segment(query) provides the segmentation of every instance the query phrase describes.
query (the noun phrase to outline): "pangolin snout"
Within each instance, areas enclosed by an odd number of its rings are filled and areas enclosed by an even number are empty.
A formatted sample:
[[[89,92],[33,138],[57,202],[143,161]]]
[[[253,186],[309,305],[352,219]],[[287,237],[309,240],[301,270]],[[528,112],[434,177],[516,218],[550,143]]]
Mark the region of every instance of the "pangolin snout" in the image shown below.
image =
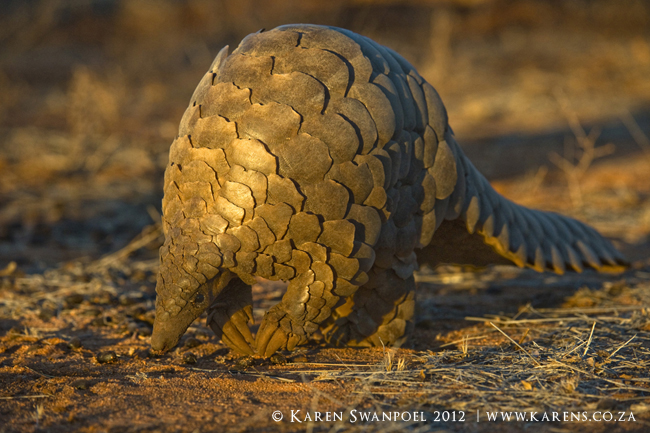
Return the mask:
[[[178,343],[183,333],[173,332],[161,323],[157,319],[154,323],[154,327],[151,339],[151,347],[153,351],[164,353],[175,347]]]

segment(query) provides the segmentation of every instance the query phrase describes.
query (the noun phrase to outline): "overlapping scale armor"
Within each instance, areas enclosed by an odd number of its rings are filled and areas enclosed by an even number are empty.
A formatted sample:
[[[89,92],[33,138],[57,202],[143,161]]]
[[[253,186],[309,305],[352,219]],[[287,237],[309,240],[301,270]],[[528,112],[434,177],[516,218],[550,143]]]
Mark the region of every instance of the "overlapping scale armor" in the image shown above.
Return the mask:
[[[162,248],[153,348],[166,351],[175,345],[192,321],[207,309],[209,324],[223,341],[241,353],[269,356],[279,349],[292,349],[320,327],[330,343],[359,345],[399,345],[410,332],[414,310],[416,249],[425,247],[419,259],[436,263],[457,252],[472,249],[477,239],[497,254],[519,265],[556,271],[621,264],[622,257],[595,231],[572,219],[522,208],[499,196],[463,155],[448,126],[446,110],[438,94],[403,57],[369,39],[346,30],[312,25],[291,25],[247,36],[230,56],[224,47],[194,92],[171,149],[164,185],[163,223],[166,240]],[[252,320],[251,289],[256,277],[290,281],[282,301],[268,311],[254,339],[247,325]]]

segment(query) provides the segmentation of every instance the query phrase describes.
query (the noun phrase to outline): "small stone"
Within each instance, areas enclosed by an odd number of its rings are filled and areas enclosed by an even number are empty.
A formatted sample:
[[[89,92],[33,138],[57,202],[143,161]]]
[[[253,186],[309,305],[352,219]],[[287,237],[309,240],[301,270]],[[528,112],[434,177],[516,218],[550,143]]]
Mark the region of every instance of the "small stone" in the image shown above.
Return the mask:
[[[42,308],[44,309],[41,309],[38,315],[39,319],[43,320],[44,321],[48,321],[54,317],[55,315],[56,317],[56,311],[51,309],[46,308]]]
[[[194,333],[195,337],[205,339],[210,338],[211,334],[210,333],[206,331],[201,329],[197,329]]]
[[[92,304],[103,305],[109,305],[114,303],[114,299],[113,295],[109,292],[105,291],[102,291],[98,293],[93,295],[89,298],[89,300]]]
[[[150,350],[146,353],[147,358],[154,359],[160,358],[164,355],[161,353],[156,351]]]
[[[147,279],[147,273],[144,271],[140,270],[136,270],[132,273],[131,278],[131,280],[136,282],[143,281],[146,279]]]
[[[26,346],[28,345],[23,345],[23,347],[28,347],[27,350],[27,354],[38,351],[43,348],[42,344],[38,343],[37,343],[32,345]]]
[[[97,308],[91,308],[89,309],[83,310],[81,313],[83,316],[96,317],[100,316],[103,312],[101,309]]]
[[[596,362],[595,358],[594,357],[590,357],[586,359],[585,362],[591,369],[595,368]]]
[[[83,295],[79,294],[71,294],[73,295],[66,296],[64,299],[64,308],[69,309],[71,309],[82,303],[84,299]]]
[[[134,360],[145,359],[149,357],[149,351],[147,350],[136,350],[132,355],[132,357]]]
[[[82,390],[86,390],[89,388],[90,384],[89,380],[83,379],[77,379],[70,383],[70,386],[74,387],[74,388]]]
[[[197,347],[203,343],[197,339],[193,337],[189,337],[185,342],[184,347],[189,349]]]
[[[143,297],[138,297],[131,295],[121,295],[118,299],[119,304],[125,306],[132,305],[139,301]]]
[[[132,317],[138,318],[146,314],[147,312],[146,308],[140,305],[137,305],[127,310],[127,315],[131,316]]]
[[[81,341],[78,337],[74,337],[69,340],[68,345],[71,349],[76,350],[80,349],[82,346]]]
[[[291,362],[296,363],[304,363],[308,362],[308,361],[307,357],[303,354],[298,354],[291,359]]]
[[[616,400],[609,398],[604,398],[599,401],[596,408],[600,410],[614,409],[616,408],[618,403]]]
[[[248,356],[246,357],[238,358],[235,362],[233,369],[234,370],[238,371],[245,370],[252,366],[253,364],[253,358]]]
[[[182,357],[183,363],[188,364],[194,364],[197,362],[197,358],[195,354],[191,352],[185,352]]]
[[[102,327],[107,326],[107,324],[103,317],[97,317],[91,321],[90,324],[92,326]]]
[[[96,356],[96,359],[100,364],[115,363],[119,360],[118,359],[117,354],[113,351],[106,351],[101,353]]]
[[[287,358],[283,355],[279,353],[274,353],[270,358],[271,363],[278,365],[283,365],[287,363]]]

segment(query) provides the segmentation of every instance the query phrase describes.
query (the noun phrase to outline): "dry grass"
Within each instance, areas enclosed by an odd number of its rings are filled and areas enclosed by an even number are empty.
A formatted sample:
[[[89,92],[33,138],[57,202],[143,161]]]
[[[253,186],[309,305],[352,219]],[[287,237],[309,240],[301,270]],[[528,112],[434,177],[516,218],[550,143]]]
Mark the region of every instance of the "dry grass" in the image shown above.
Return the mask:
[[[314,347],[272,361],[250,360],[208,355],[212,353],[227,353],[220,344],[215,346],[202,323],[191,327],[188,338],[199,339],[199,364],[185,366],[188,376],[220,381],[229,375],[280,387],[284,384],[305,384],[309,402],[296,407],[304,416],[325,410],[344,414],[340,421],[306,424],[314,431],[430,431],[431,422],[351,422],[353,410],[372,413],[397,412],[422,413],[429,421],[443,412],[466,413],[467,423],[435,423],[457,431],[476,431],[476,411],[485,419],[487,412],[583,412],[591,416],[596,412],[632,413],[637,421],[629,426],[642,429],[650,424],[650,309],[650,274],[645,269],[614,277],[577,276],[555,277],[558,284],[583,281],[590,285],[563,297],[563,306],[537,309],[527,304],[514,313],[500,313],[498,294],[492,304],[460,294],[486,283],[481,291],[502,285],[512,292],[519,285],[548,292],[543,279],[531,280],[529,273],[501,266],[481,273],[447,273],[451,268],[418,275],[420,290],[425,292],[423,308],[427,308],[426,298],[432,295],[441,306],[457,291],[468,303],[491,312],[481,317],[456,313],[455,319],[464,323],[424,343],[429,349],[419,351],[385,348],[367,350],[351,354]],[[55,341],[73,341],[72,335],[84,335],[84,344],[93,353],[65,383],[70,381],[108,350],[114,350],[125,371],[118,383],[150,384],[153,365],[183,366],[192,345],[185,344],[165,359],[147,361],[146,339],[151,330],[156,259],[134,260],[129,257],[151,244],[160,244],[160,234],[155,225],[120,251],[92,263],[72,263],[41,275],[9,275],[2,278],[0,316],[17,324],[0,341],[0,366],[12,362],[44,381],[60,383],[62,375],[28,354]],[[50,412],[62,398],[56,390],[1,396],[5,401],[36,401],[30,416],[37,428],[43,421],[55,426],[60,416]],[[242,419],[241,432],[260,428],[294,431],[297,426],[270,424],[260,414],[253,424]],[[274,285],[262,283],[257,289],[256,309],[264,302],[274,302],[281,294]],[[99,369],[99,377],[111,382],[114,369]],[[426,328],[421,320],[415,332],[422,341]],[[581,430],[586,424],[575,421],[570,429]],[[55,364],[66,360],[66,354],[51,358]],[[319,384],[331,384],[334,388],[323,390]],[[435,291],[444,286],[450,295]]]

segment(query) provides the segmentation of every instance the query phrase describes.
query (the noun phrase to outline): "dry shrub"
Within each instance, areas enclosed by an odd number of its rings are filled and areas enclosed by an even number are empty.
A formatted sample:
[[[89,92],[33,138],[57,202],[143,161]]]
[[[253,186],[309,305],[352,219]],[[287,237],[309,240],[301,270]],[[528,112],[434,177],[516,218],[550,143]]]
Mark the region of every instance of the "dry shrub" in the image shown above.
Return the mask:
[[[74,71],[67,96],[68,100],[68,106],[67,119],[73,136],[84,136],[106,135],[118,129],[121,115],[121,105],[126,92],[125,84],[118,70],[110,74],[108,79],[102,79],[95,73],[85,66],[79,66]]]
[[[579,207],[583,206],[583,197],[581,183],[587,171],[596,159],[612,154],[615,150],[614,144],[610,143],[600,146],[596,146],[596,141],[600,134],[600,129],[594,128],[587,134],[581,125],[577,115],[571,108],[569,101],[565,93],[560,90],[556,90],[556,97],[565,116],[575,136],[576,143],[575,147],[570,145],[568,141],[565,146],[565,155],[561,156],[555,152],[551,152],[549,155],[550,160],[563,172],[567,180],[569,188],[570,196],[574,206]]]

